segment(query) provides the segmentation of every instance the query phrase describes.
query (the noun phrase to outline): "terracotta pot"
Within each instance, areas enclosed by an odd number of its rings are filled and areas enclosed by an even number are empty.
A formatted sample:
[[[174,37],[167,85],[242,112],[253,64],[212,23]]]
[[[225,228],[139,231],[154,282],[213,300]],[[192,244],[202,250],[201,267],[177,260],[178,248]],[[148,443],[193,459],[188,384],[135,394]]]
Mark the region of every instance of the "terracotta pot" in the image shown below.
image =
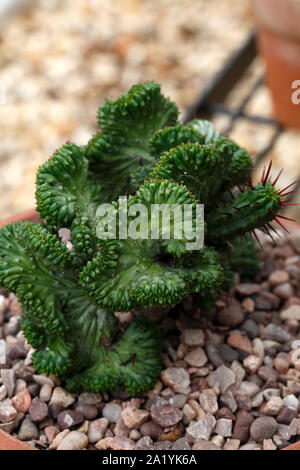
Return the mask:
[[[258,44],[265,61],[267,82],[270,88],[273,99],[275,113],[278,120],[282,123],[293,127],[300,128],[300,13],[300,4],[299,0],[253,0],[255,15],[257,19],[258,31]]]
[[[37,450],[14,437],[0,430],[0,450]],[[39,214],[33,209],[32,209],[1,221],[0,224],[0,228],[10,223],[25,220],[36,222],[40,221],[39,220]],[[292,231],[290,232],[300,231],[300,225],[295,222],[286,221],[286,227]],[[284,449],[282,450],[300,450],[300,441]]]
[[[1,430],[0,431],[0,450],[38,450],[33,447],[19,440],[15,437]]]

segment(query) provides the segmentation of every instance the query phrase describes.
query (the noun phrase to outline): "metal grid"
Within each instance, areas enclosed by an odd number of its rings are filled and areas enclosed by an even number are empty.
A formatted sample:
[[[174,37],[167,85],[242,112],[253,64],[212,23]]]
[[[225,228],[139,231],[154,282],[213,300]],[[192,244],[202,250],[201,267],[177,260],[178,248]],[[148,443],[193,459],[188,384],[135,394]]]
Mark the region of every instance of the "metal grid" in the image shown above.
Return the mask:
[[[226,124],[222,130],[222,134],[230,136],[237,122],[242,119],[245,123],[250,125],[254,123],[260,127],[269,128],[270,134],[262,148],[252,156],[254,168],[258,168],[268,164],[274,147],[281,135],[285,132],[285,128],[273,118],[258,114],[254,114],[247,112],[247,106],[260,89],[265,86],[263,69],[259,74],[252,82],[249,86],[246,93],[237,101],[233,107],[229,105],[230,94],[238,85],[258,57],[256,45],[256,34],[252,32],[244,45],[233,55],[225,66],[217,75],[204,92],[198,99],[193,107],[187,110],[185,117],[185,121],[197,118],[207,119],[214,122],[218,117],[222,116],[226,118]],[[300,202],[300,162],[297,176],[292,173],[293,181],[297,178],[298,182],[295,186],[294,201]],[[297,217],[299,213],[299,208],[297,208],[298,213],[294,211],[291,215]],[[284,208],[284,212],[290,214],[289,208]]]

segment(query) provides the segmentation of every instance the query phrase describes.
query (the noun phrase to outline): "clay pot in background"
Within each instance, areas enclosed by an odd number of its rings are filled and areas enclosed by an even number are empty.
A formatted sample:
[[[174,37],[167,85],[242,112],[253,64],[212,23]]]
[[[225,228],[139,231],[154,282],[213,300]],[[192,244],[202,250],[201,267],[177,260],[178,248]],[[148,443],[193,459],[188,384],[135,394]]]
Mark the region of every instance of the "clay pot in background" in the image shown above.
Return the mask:
[[[266,67],[267,82],[269,86],[273,97],[274,109],[277,119],[282,123],[300,129],[300,0],[253,0],[255,16],[256,16],[258,33],[258,44],[265,61]]]

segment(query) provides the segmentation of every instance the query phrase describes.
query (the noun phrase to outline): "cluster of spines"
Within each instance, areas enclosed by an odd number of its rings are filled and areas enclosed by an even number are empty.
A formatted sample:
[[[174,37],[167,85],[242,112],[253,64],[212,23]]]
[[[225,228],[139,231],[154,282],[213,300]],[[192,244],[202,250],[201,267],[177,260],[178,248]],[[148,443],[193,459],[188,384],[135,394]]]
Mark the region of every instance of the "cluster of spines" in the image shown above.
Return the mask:
[[[272,181],[271,173],[272,167],[272,161],[270,161],[269,165],[264,167],[260,181],[257,185],[253,184],[251,177],[246,179],[244,187],[239,186],[240,193],[242,193],[248,188],[253,191],[256,191],[257,186],[268,187],[273,190],[273,194],[276,194],[277,202],[276,208],[268,208],[269,216],[269,221],[262,221],[260,225],[257,227],[250,226],[249,232],[255,237],[261,247],[261,243],[255,231],[256,228],[272,239],[272,241],[276,244],[273,234],[274,232],[276,236],[281,236],[276,228],[270,222],[275,221],[285,232],[289,233],[288,229],[284,225],[280,219],[285,220],[294,221],[294,220],[281,214],[280,215],[280,210],[285,207],[289,206],[298,205],[292,202],[292,196],[295,192],[295,189],[289,191],[298,181],[292,183],[282,189],[277,189],[277,184],[284,169],[280,170],[274,180]],[[241,232],[240,236],[244,238],[245,234]],[[238,210],[240,209],[236,208],[234,209]],[[288,197],[288,199],[284,198]]]

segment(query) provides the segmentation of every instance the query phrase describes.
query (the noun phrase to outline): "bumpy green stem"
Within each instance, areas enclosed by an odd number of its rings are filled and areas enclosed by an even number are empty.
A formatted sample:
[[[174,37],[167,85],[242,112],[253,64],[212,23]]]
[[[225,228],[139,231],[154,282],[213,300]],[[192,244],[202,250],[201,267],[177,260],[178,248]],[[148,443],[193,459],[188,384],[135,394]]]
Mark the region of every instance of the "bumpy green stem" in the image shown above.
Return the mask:
[[[23,308],[22,325],[25,335],[35,351],[33,357],[34,366],[39,373],[56,374],[65,380],[68,388],[76,392],[87,390],[97,391],[124,388],[134,395],[154,385],[161,366],[159,333],[149,321],[141,316],[136,317],[126,330],[118,325],[114,312],[133,310],[140,313],[150,307],[174,305],[190,294],[197,295],[203,305],[212,304],[221,287],[228,287],[235,269],[246,275],[254,272],[259,263],[255,246],[248,234],[258,228],[268,233],[289,193],[276,190],[277,179],[271,183],[269,166],[260,183],[253,186],[250,180],[251,160],[246,151],[227,138],[220,135],[208,121],[194,120],[186,125],[178,124],[178,111],[175,104],[161,94],[159,84],[150,82],[135,85],[116,102],[107,101],[97,114],[101,130],[83,148],[71,143],[64,144],[38,171],[36,192],[37,208],[45,222],[39,225],[26,222],[12,224],[0,230],[0,282],[7,290],[15,292]],[[121,237],[117,229],[115,239],[109,239],[112,229],[106,233],[99,231],[99,225],[110,222],[115,214],[117,226],[124,219],[136,229],[132,238]],[[153,231],[151,207],[174,207],[171,212],[158,215],[160,223]],[[58,238],[58,228],[70,228],[71,250]],[[190,247],[196,230],[202,230],[205,235],[205,246]],[[175,210],[189,206],[191,210],[182,231],[182,220],[175,217]],[[113,203],[107,219],[97,211],[98,204]],[[138,206],[147,212],[137,220],[131,211]],[[205,204],[205,222],[198,211],[199,203]],[[126,209],[118,196],[128,196]],[[244,246],[239,247],[237,238],[246,239]]]

